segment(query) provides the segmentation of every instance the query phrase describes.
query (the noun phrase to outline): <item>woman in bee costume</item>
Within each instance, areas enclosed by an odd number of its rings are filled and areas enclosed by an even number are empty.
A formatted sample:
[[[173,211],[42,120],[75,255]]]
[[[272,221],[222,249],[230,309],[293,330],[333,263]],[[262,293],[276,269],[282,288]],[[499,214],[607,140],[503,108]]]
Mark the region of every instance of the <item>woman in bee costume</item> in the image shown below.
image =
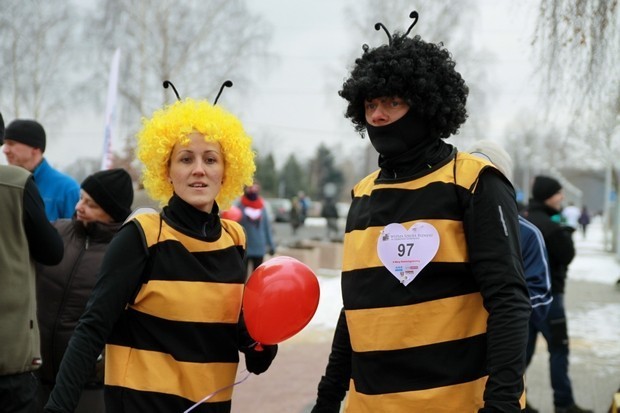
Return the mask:
[[[185,99],[155,112],[151,119],[145,120],[138,136],[138,157],[144,165],[143,183],[150,196],[163,204],[162,212],[136,214],[123,226],[109,246],[103,262],[98,282],[63,359],[54,389],[46,406],[46,412],[73,412],[90,367],[106,345],[105,394],[106,411],[111,413],[164,412],[230,412],[232,392],[241,350],[246,356],[246,368],[259,375],[268,368],[277,350],[277,346],[267,346],[263,352],[255,351],[243,322],[241,307],[245,276],[243,261],[245,250],[245,234],[237,222],[218,218],[219,209],[227,207],[251,183],[255,167],[251,142],[238,119],[223,109],[204,101]],[[213,392],[213,396],[201,404],[195,405]]]
[[[318,398],[312,412],[337,412],[348,390],[345,412],[409,412],[520,412],[524,405],[524,357],[530,306],[519,247],[519,231],[514,190],[506,178],[488,162],[459,151],[444,140],[454,134],[465,121],[468,89],[448,51],[440,44],[427,43],[418,36],[406,37],[419,17],[415,11],[410,15],[415,21],[406,33],[391,35],[380,22],[374,28],[386,31],[390,43],[370,50],[366,45],[339,93],[348,103],[346,115],[360,132],[366,131],[379,156],[379,169],[358,182],[352,190],[352,202],[346,225],[342,274],[343,309],[337,325],[327,368],[318,386]]]

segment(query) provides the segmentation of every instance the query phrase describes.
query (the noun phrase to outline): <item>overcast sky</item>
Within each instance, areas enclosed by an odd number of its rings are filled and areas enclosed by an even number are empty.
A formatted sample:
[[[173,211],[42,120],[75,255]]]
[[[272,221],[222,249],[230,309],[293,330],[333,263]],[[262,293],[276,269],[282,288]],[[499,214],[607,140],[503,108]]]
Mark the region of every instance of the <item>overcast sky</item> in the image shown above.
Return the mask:
[[[308,149],[323,141],[329,147],[339,144],[344,154],[367,145],[369,140],[361,140],[343,115],[345,103],[337,94],[351,64],[351,52],[355,57],[361,55],[361,45],[376,36],[373,28],[369,27],[368,38],[359,39],[357,33],[348,33],[347,20],[341,2],[326,0],[295,2],[283,2],[275,0],[263,0],[252,4],[272,20],[275,29],[272,49],[279,55],[281,63],[270,77],[257,87],[257,95],[251,105],[243,110],[242,116],[248,128],[257,131],[254,136],[258,148],[286,153],[293,152],[298,145]],[[486,138],[500,138],[507,123],[513,120],[520,107],[533,106],[536,96],[533,90],[527,88],[531,71],[531,56],[529,44],[532,33],[532,19],[526,20],[524,16],[517,16],[515,7],[504,1],[478,0],[481,13],[473,30],[477,47],[488,53],[489,59],[483,63],[489,65],[487,82],[482,87],[496,92],[488,95],[491,123]],[[425,22],[421,19],[414,30],[423,36]],[[303,24],[289,16],[304,15]],[[407,12],[403,14],[403,22],[408,23]],[[518,11],[528,10],[522,5]],[[523,3],[537,4],[529,0]]]
[[[268,66],[249,67],[257,81],[250,92],[230,89],[220,101],[223,106],[240,117],[261,153],[274,152],[281,164],[290,153],[296,153],[301,160],[312,156],[321,141],[337,153],[354,154],[369,144],[367,139],[361,140],[343,115],[345,102],[336,94],[347,74],[352,54],[359,55],[362,45],[369,39],[356,39],[347,23],[343,2],[331,0],[307,0],[291,2],[279,0],[248,1],[251,8],[273,24],[273,39],[269,50],[275,57]],[[532,70],[530,46],[534,17],[524,15],[528,10],[535,11],[536,0],[527,0],[516,6],[510,2],[490,0],[478,0],[480,15],[473,30],[477,47],[489,53],[487,84],[482,86],[493,92],[488,96],[491,122],[485,130],[489,139],[501,139],[507,123],[511,122],[522,108],[532,107],[536,102],[534,89],[528,86]],[[103,106],[100,113],[87,113],[69,118],[56,141],[46,152],[46,156],[52,164],[61,168],[73,162],[76,157],[95,156],[101,152],[104,126]],[[85,142],[83,138],[99,128],[101,142]],[[423,36],[422,20],[415,29]],[[458,138],[451,142],[458,145]]]

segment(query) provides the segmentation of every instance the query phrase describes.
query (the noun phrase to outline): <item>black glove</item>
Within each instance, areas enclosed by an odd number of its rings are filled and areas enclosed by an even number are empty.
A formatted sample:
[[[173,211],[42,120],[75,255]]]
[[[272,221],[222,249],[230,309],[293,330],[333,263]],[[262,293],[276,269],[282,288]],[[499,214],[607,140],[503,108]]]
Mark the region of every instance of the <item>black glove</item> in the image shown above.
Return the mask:
[[[253,348],[250,349],[245,352],[246,367],[248,371],[257,375],[258,375],[264,372],[268,369],[276,355],[278,350],[278,344],[274,345],[262,345],[262,351],[258,351]]]
[[[269,255],[272,256],[275,254],[275,249],[271,248],[269,251]]]

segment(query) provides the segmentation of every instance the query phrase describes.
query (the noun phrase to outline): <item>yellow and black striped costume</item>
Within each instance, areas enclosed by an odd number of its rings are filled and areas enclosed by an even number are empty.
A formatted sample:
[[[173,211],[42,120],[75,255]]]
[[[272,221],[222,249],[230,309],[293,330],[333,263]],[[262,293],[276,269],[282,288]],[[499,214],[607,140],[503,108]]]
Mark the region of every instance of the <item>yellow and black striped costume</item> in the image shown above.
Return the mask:
[[[148,269],[133,301],[122,315],[106,345],[106,391],[119,392],[124,411],[167,411],[179,413],[212,392],[230,385],[234,382],[238,363],[238,330],[245,276],[242,260],[245,243],[244,231],[235,221],[221,220],[222,230],[218,240],[209,241],[191,236],[169,224],[157,214],[140,214],[134,220],[143,233],[149,257]],[[232,387],[218,393],[205,403],[196,408],[191,412],[230,412]],[[154,403],[158,405],[156,409],[149,408]]]
[[[437,406],[443,406],[445,412],[476,412],[484,406],[483,395],[488,373],[486,369],[486,339],[487,317],[479,287],[475,281],[470,267],[463,223],[465,205],[470,200],[481,172],[492,165],[484,160],[459,152],[417,179],[380,181],[378,171],[366,177],[355,186],[345,235],[342,280],[343,300],[352,349],[351,376],[346,412],[386,412],[395,413],[437,411]],[[425,222],[435,226],[440,236],[439,250],[430,262],[407,287],[400,283],[381,262],[377,252],[377,243],[382,229],[390,223],[400,223],[407,229],[417,222]]]

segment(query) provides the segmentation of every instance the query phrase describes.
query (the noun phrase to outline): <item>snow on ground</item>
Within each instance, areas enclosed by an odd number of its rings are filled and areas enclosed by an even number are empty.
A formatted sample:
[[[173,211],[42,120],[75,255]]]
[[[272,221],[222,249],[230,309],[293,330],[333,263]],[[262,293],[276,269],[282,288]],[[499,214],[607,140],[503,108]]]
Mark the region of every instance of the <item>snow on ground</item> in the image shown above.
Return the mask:
[[[576,280],[593,282],[597,282],[614,285],[620,276],[620,266],[616,257],[613,253],[605,251],[605,236],[602,223],[598,216],[588,228],[585,239],[580,232],[575,232],[573,236],[577,253],[575,258],[569,267],[568,277],[572,280]],[[607,236],[611,237],[610,232]]]
[[[336,276],[331,275],[327,276],[319,274],[320,298],[318,308],[313,318],[309,324],[309,328],[326,329],[332,330],[331,329],[335,328],[342,305],[342,300],[340,286],[340,278],[339,274]]]
[[[588,228],[585,240],[581,233],[574,234],[577,255],[569,267],[568,277],[570,280],[604,284],[605,286],[618,292],[616,299],[612,298],[611,302],[597,302],[584,300],[567,307],[570,336],[589,344],[592,351],[599,357],[605,357],[609,360],[620,360],[620,328],[620,291],[616,286],[616,282],[620,277],[620,267],[616,255],[606,251],[605,235],[601,219],[596,219]],[[569,285],[568,288],[583,288],[578,285]]]

